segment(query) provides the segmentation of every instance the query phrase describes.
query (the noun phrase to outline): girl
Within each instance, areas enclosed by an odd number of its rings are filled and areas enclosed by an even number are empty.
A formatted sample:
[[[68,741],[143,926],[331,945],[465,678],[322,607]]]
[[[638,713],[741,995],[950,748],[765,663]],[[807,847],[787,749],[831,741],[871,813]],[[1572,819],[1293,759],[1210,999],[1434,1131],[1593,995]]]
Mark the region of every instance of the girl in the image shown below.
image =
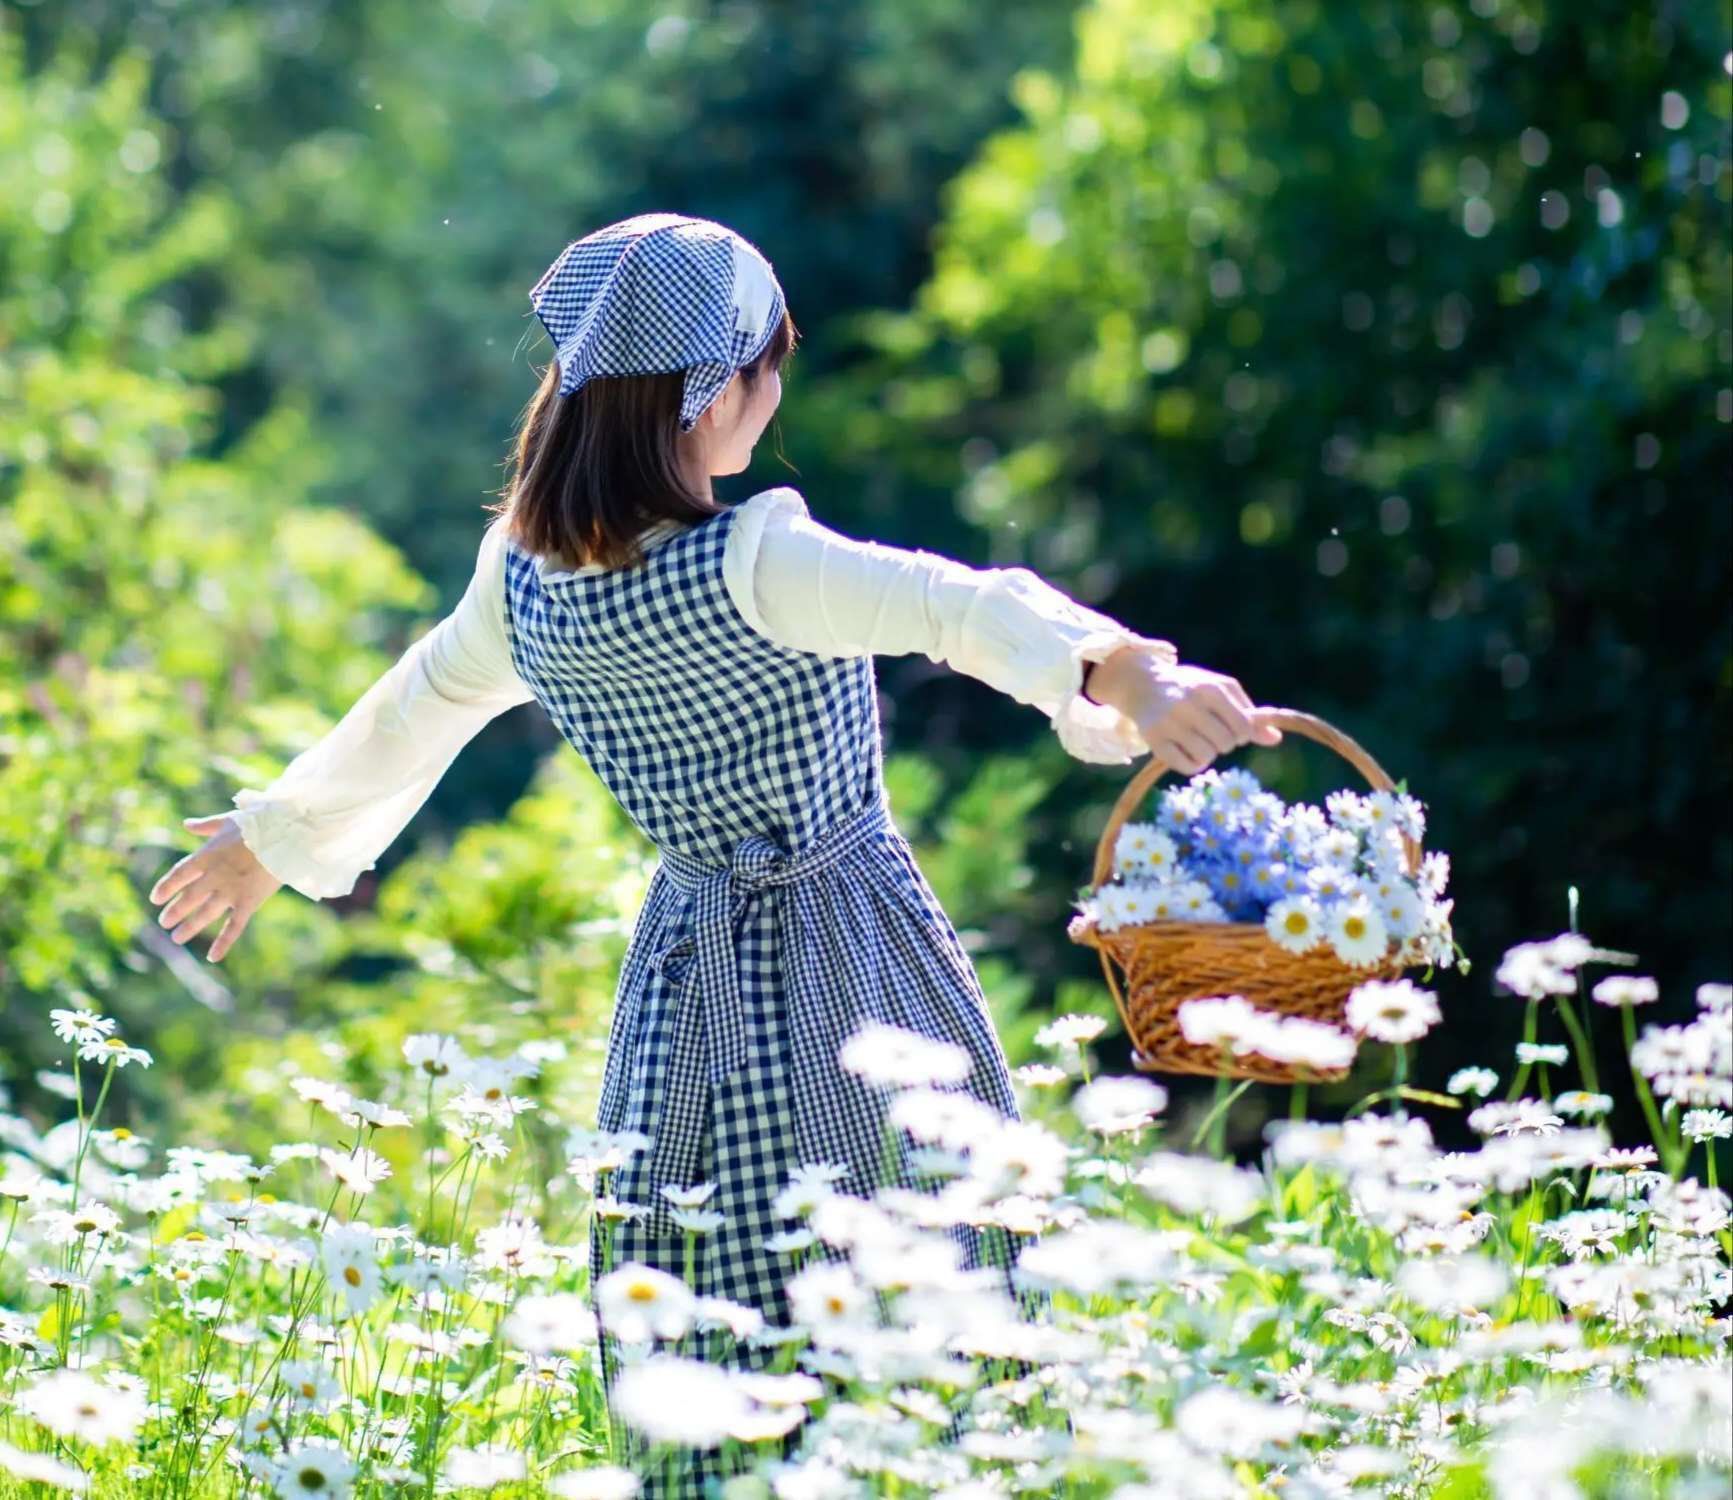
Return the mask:
[[[683,1274],[685,1245],[666,1194],[710,1183],[723,1223],[700,1240],[698,1291],[747,1304],[775,1326],[788,1324],[787,1260],[764,1243],[788,1229],[789,1175],[865,1198],[880,1181],[885,1092],[838,1058],[849,1037],[876,1019],[964,1048],[973,1066],[965,1088],[1007,1122],[1019,1118],[1007,1069],[973,966],[886,807],[873,655],[920,652],[1044,710],[1071,755],[1122,764],[1149,750],[1188,775],[1239,744],[1280,740],[1232,677],[1179,664],[1173,647],[1075,603],[1024,568],[975,569],[935,554],[847,538],[814,520],[797,490],[779,486],[727,507],[712,495],[711,477],[742,472],[781,397],[779,370],[797,336],[772,267],[741,235],[704,218],[646,213],[573,241],[529,292],[556,351],[517,438],[515,471],[463,599],[268,789],[235,793],[236,811],[186,821],[209,841],[162,876],[151,894],[178,944],[223,917],[208,957],[221,960],[263,902],[284,883],[315,899],[346,894],[415,813],[463,745],[495,714],[536,700],[661,854],[621,967],[598,1114],[602,1130],[643,1132],[650,1146],[615,1171],[612,1194],[641,1213],[614,1226],[610,1259]],[[963,1269],[997,1268],[1013,1296],[1008,1233],[961,1224],[950,1230]],[[697,1454],[676,1477],[647,1472],[643,1494],[698,1494],[712,1464]],[[608,1272],[595,1228],[590,1243],[592,1291]],[[914,1186],[904,1143],[890,1164],[896,1182]],[[612,1342],[603,1316],[603,1367],[613,1405]]]

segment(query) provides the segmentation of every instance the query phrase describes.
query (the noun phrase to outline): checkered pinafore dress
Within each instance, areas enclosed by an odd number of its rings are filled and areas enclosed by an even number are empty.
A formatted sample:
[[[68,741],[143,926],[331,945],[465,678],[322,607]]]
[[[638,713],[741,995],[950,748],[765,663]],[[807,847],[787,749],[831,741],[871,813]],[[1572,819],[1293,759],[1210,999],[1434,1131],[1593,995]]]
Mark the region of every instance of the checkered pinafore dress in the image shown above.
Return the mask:
[[[602,1130],[639,1129],[656,1144],[615,1172],[613,1196],[651,1209],[647,1218],[613,1224],[609,1267],[634,1259],[683,1276],[687,1236],[670,1220],[661,1185],[719,1184],[706,1205],[726,1221],[696,1242],[696,1290],[752,1305],[777,1325],[790,1321],[783,1283],[794,1263],[762,1242],[798,1226],[771,1207],[794,1167],[821,1159],[852,1168],[839,1189],[868,1196],[880,1163],[883,1095],[836,1066],[835,1051],[860,1022],[873,1017],[963,1046],[973,1059],[967,1090],[1009,1119],[1019,1118],[1004,1055],[966,951],[887,811],[873,657],[831,658],[775,644],[748,625],[725,587],[722,557],[735,513],[731,508],[649,544],[643,568],[541,576],[534,555],[506,544],[506,625],[516,671],[660,855],[621,968],[597,1119]],[[1003,1230],[954,1227],[967,1267],[1007,1266],[1015,1252]],[[699,1460],[670,1491],[659,1468],[645,1472],[643,1495],[702,1494],[707,1465]],[[740,1348],[733,1362],[763,1368],[770,1352]],[[591,1229],[592,1287],[602,1274],[600,1234]],[[896,1167],[901,1183],[913,1186],[902,1138]],[[611,1396],[612,1341],[603,1328],[603,1362]],[[1012,1286],[1026,1316],[1042,1303]]]

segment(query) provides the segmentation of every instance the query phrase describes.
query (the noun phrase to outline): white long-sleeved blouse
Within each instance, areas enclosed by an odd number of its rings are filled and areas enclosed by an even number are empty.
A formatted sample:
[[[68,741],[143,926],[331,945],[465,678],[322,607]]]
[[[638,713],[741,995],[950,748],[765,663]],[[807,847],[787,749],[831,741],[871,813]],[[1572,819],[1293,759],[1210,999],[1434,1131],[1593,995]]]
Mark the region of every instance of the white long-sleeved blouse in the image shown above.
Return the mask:
[[[1081,693],[1084,668],[1128,644],[1171,664],[1178,656],[1171,642],[1142,635],[1073,600],[1024,567],[975,568],[938,554],[847,537],[814,520],[798,490],[782,485],[740,502],[724,549],[724,583],[750,627],[781,645],[829,656],[924,654],[1045,712],[1068,753],[1087,762],[1124,764],[1148,748],[1131,719]],[[274,877],[314,900],[346,895],[417,812],[464,745],[492,718],[534,697],[512,663],[506,631],[504,527],[496,519],[481,539],[474,575],[457,607],[405,651],[323,738],[295,757],[270,786],[235,792],[233,813],[244,842]],[[603,571],[596,564],[566,570],[544,556],[536,564],[544,579]],[[640,534],[644,546],[653,547],[683,526],[666,520]]]

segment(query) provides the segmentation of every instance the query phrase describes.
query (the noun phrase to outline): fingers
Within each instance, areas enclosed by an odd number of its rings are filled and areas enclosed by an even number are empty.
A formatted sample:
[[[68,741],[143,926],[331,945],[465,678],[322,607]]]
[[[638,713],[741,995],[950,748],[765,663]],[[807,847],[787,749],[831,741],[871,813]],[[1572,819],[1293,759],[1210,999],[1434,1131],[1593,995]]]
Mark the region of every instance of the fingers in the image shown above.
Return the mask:
[[[1211,764],[1216,757],[1255,740],[1268,744],[1280,739],[1280,731],[1259,721],[1259,711],[1237,680],[1221,675],[1214,680],[1197,684],[1162,721],[1160,739],[1151,741],[1152,750],[1181,773],[1193,776]]]
[[[183,945],[193,936],[229,909],[232,903],[212,893],[201,898],[181,917],[171,936],[176,944]]]
[[[221,927],[207,952],[207,961],[218,962],[234,945],[250,920],[250,913],[243,912],[240,907],[230,908],[227,919]]]
[[[1279,743],[1283,736],[1279,727],[1266,721],[1264,717],[1266,711],[1255,705],[1241,684],[1234,677],[1224,677],[1222,686],[1236,705],[1244,714],[1248,722],[1247,739],[1254,738],[1265,744]]]
[[[149,899],[154,903],[159,904],[174,896],[198,878],[203,873],[197,862],[201,850],[183,857],[161,876],[149,892]]]
[[[1216,751],[1197,736],[1170,729],[1152,748],[1162,760],[1184,774],[1192,776],[1212,762]]]
[[[1245,707],[1224,687],[1213,692],[1207,689],[1200,693],[1199,708],[1207,717],[1207,731],[1221,754],[1254,738],[1254,729]]]
[[[178,884],[169,888],[166,895],[171,897],[158,916],[159,926],[171,929],[190,915],[211,896],[211,889],[202,882],[203,870],[194,868]]]
[[[167,870],[151,888],[148,899],[157,904],[167,900],[185,888],[204,873],[201,860],[212,846],[208,843],[197,850],[184,856]],[[226,814],[184,818],[182,824],[194,832],[213,836],[220,832],[226,819]]]

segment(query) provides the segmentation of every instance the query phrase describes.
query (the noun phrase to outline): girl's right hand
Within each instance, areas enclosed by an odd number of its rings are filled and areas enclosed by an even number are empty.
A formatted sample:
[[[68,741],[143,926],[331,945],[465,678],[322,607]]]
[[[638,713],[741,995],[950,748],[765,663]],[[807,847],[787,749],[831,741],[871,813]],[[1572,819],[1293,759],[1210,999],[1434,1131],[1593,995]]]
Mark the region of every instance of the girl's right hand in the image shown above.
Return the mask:
[[[148,895],[153,903],[169,902],[157,920],[162,927],[174,927],[173,940],[180,945],[226,912],[231,914],[208,949],[207,960],[217,962],[230,950],[258,908],[282,885],[263,865],[241,839],[239,825],[226,814],[183,819],[194,832],[211,834],[202,847],[181,859],[158,880]]]
[[[1268,711],[1257,708],[1235,677],[1182,663],[1168,665],[1127,646],[1100,662],[1089,675],[1088,696],[1118,708],[1135,722],[1154,756],[1187,777],[1205,769],[1216,757],[1246,743],[1280,744],[1283,732],[1265,717]]]

